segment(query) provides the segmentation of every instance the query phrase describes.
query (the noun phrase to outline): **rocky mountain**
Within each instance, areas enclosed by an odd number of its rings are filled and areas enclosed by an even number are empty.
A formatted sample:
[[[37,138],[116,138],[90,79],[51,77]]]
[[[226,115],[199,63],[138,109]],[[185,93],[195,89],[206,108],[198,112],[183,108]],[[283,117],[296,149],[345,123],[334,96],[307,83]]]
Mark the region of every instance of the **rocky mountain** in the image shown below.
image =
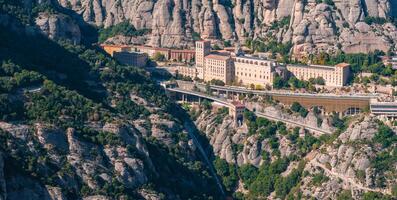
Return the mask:
[[[217,183],[217,178],[204,154],[197,150],[201,144],[190,137],[196,133],[184,125],[186,114],[166,96],[165,92],[146,71],[138,68],[118,65],[114,60],[93,46],[76,45],[77,41],[86,39],[84,26],[71,15],[48,4],[37,4],[33,1],[15,1],[1,1],[0,30],[0,120],[0,199],[85,199],[89,200],[108,199],[185,199],[192,198],[205,199],[222,197],[222,186]]]
[[[372,117],[366,116],[357,116],[344,131],[338,131],[331,135],[314,135],[296,127],[286,126],[281,123],[270,122],[262,118],[253,118],[249,114],[243,115],[248,119],[241,127],[237,127],[231,117],[221,109],[204,110],[192,107],[190,112],[194,119],[197,126],[209,140],[213,154],[219,159],[227,163],[215,165],[227,189],[235,194],[238,199],[308,199],[312,198],[319,199],[392,199],[390,195],[396,195],[395,167],[397,167],[395,142],[389,143],[381,135],[385,134],[391,140],[395,140],[397,137],[395,132]],[[311,111],[302,122],[310,124],[313,119]],[[323,116],[323,120],[331,123],[327,126],[331,126],[333,119]],[[227,171],[237,171],[236,175]]]
[[[394,199],[397,193],[396,171],[397,167],[396,131],[373,117],[363,115],[352,118],[341,119],[335,115],[324,116],[316,109],[295,111],[268,99],[245,99],[255,102],[248,106],[269,114],[328,130],[334,134],[312,134],[300,128],[258,117],[251,112],[244,113],[244,125],[236,127],[226,108],[214,109],[206,103],[188,110],[190,115],[169,99],[147,71],[130,66],[121,66],[89,42],[95,35],[87,22],[108,26],[126,20],[127,1],[117,1],[112,4],[106,1],[0,0],[0,134],[0,199],[83,199],[88,200],[131,199],[223,199],[225,194],[236,199]],[[390,23],[368,25],[363,21],[377,20],[384,15],[393,15],[394,1],[360,1],[356,5],[349,1],[323,1],[297,1],[293,3],[286,1],[199,2],[195,1],[178,2],[160,1],[129,2],[140,5],[129,13],[142,22],[133,25],[139,28],[152,27],[152,35],[161,29],[156,40],[159,45],[190,44],[190,37],[198,33],[205,37],[219,38],[224,37],[242,39],[266,33],[274,33],[281,42],[287,33],[294,37],[302,36],[305,42],[308,37],[311,45],[319,45],[318,30],[327,31],[326,38],[332,38],[340,24],[332,22],[328,27],[327,20],[352,21],[348,26],[355,39],[360,35],[355,29],[367,30],[365,34],[376,34],[370,42],[377,42],[376,38],[383,38],[382,27],[395,27]],[[303,10],[300,22],[297,15],[288,15],[290,9]],[[231,19],[226,22],[217,21],[222,12]],[[308,27],[302,26],[302,35],[296,33],[300,23],[306,21]],[[345,9],[350,6],[350,12],[334,11],[337,7]],[[369,6],[379,8],[371,11],[372,18],[368,18]],[[335,16],[355,16],[356,11],[361,14],[351,18],[338,18]],[[186,13],[191,7],[199,16]],[[167,38],[163,32],[179,33]],[[230,17],[237,15],[245,19],[240,21]],[[224,31],[228,23],[232,32]],[[319,30],[314,24],[322,24]],[[77,14],[68,8],[77,9]],[[182,24],[181,29],[173,28]],[[186,29],[194,22],[198,23]]]
[[[175,0],[144,1],[140,0],[59,0],[59,4],[80,14],[85,21],[100,26],[108,27],[127,20],[138,29],[151,29],[151,33],[147,38],[147,44],[155,46],[174,47],[183,47],[192,46],[194,36],[200,36],[204,39],[231,40],[243,42],[248,39],[257,38],[265,40],[272,40],[284,43],[293,42],[293,54],[324,52],[334,53],[342,50],[347,53],[368,52],[378,49],[386,52],[390,49],[394,49],[397,39],[397,28],[391,21],[397,14],[397,3],[392,0],[250,0],[246,1],[236,0],[195,0],[191,1]]]

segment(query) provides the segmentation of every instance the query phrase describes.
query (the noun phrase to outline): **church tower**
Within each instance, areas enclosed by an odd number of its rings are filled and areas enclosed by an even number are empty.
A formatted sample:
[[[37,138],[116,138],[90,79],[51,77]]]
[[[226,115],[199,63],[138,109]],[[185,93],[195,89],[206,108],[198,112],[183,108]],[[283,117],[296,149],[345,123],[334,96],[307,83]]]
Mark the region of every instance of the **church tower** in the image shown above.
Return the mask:
[[[196,41],[195,52],[195,58],[197,73],[197,77],[200,79],[204,79],[205,69],[205,56],[209,55],[211,50],[211,46],[210,41],[206,41],[202,40],[200,41]]]

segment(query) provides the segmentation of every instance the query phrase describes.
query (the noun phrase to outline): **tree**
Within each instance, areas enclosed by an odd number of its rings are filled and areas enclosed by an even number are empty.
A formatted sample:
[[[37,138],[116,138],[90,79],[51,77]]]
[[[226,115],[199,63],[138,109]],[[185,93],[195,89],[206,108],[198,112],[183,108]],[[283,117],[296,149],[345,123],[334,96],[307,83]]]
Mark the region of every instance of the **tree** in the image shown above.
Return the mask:
[[[308,113],[308,110],[306,109],[297,102],[293,102],[292,106],[291,104],[291,109],[292,111],[300,113],[300,114],[302,117],[306,117]]]
[[[106,41],[106,39],[113,37],[117,35],[132,36],[141,36],[150,33],[150,29],[146,29],[138,30],[131,24],[127,21],[125,21],[118,24],[99,30],[99,36],[98,40],[102,43],[102,42]]]
[[[258,169],[252,165],[250,164],[243,164],[239,169],[239,175],[245,184],[249,187],[250,184],[254,181],[258,174]]]
[[[285,87],[286,84],[284,80],[280,76],[276,75],[273,81],[273,88],[277,89],[281,89],[281,88]]]
[[[207,94],[211,94],[211,87],[209,83],[206,83],[205,88]]]
[[[316,84],[321,85],[325,85],[325,81],[323,77],[317,77],[316,82]]]
[[[213,78],[210,82],[211,84],[220,86],[224,86],[225,84],[222,80],[214,79]]]
[[[389,127],[385,125],[381,124],[378,129],[378,133],[375,135],[374,140],[376,142],[382,144],[383,147],[386,148],[388,147],[395,142],[397,142],[397,135],[394,134],[393,130]]]
[[[343,190],[342,193],[341,191],[337,197],[337,200],[354,200],[351,194],[351,191],[349,190]]]
[[[225,47],[231,47],[232,45],[231,46],[231,41],[229,40],[225,40],[223,43]]]
[[[362,198],[364,200],[392,200],[392,198],[384,195],[380,193],[371,192],[368,192],[364,193],[364,194]]]
[[[297,102],[293,102],[291,106],[291,110],[295,112],[299,112],[299,110],[300,110],[302,106]]]
[[[216,157],[215,161],[214,159],[214,166],[218,175],[222,178],[222,181],[227,191],[230,192],[234,191],[234,189],[237,185],[238,178],[237,175],[235,168],[236,167],[232,164],[228,164],[225,160],[219,158],[219,157]]]
[[[153,56],[153,60],[158,61],[165,61],[165,58],[164,54],[160,53],[161,52],[156,52]]]
[[[221,50],[221,48],[216,44],[214,45],[213,46],[213,50]]]
[[[211,102],[205,99],[205,100],[202,101],[201,106],[206,110],[210,110],[212,107]]]
[[[12,60],[7,60],[9,61],[3,61],[2,66],[1,64],[0,75],[6,75],[11,76],[15,73],[21,71],[21,67],[17,65],[12,62],[10,61]]]

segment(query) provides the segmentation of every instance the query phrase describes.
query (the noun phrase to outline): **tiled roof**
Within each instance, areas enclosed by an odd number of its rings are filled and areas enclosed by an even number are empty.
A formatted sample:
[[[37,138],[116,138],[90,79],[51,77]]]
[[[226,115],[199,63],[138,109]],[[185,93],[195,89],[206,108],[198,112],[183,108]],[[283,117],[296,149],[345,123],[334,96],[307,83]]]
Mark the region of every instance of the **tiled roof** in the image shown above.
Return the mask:
[[[246,106],[240,102],[236,101],[233,101],[232,104],[236,107],[240,108],[244,108]]]
[[[222,60],[226,60],[230,58],[230,56],[226,56],[217,54],[210,54],[204,57],[207,59]]]
[[[334,66],[336,67],[340,67],[345,68],[343,67],[348,67],[351,65],[347,63],[340,63]]]

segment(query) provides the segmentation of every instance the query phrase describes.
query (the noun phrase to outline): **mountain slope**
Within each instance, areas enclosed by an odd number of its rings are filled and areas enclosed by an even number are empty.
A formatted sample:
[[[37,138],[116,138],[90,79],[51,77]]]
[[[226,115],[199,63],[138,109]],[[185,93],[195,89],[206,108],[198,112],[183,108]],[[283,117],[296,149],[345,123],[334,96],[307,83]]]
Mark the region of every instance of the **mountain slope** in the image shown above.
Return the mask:
[[[378,49],[387,52],[390,48],[394,48],[397,40],[396,27],[391,22],[397,14],[397,4],[391,0],[282,0],[278,1],[272,0],[261,1],[257,0],[242,1],[238,0],[219,0],[215,1],[201,0],[186,1],[174,0],[145,1],[137,0],[125,0],[121,1],[113,0],[100,1],[80,0],[59,0],[60,4],[64,7],[75,11],[81,15],[85,21],[101,26],[107,27],[125,21],[129,21],[138,29],[151,29],[151,34],[147,36],[147,44],[155,46],[176,47],[193,46],[192,39],[198,35],[205,39],[233,40],[240,41],[253,38],[261,38],[285,43],[291,41],[294,45],[293,53],[297,54],[304,53],[315,53],[316,51],[335,52],[342,50],[347,53],[368,52]]]
[[[151,78],[146,72],[134,67],[121,66],[104,54],[94,48],[74,45],[69,41],[51,41],[35,27],[21,22],[20,17],[29,19],[25,12],[19,12],[19,16],[14,13],[1,14],[0,69],[0,131],[0,183],[1,197],[5,199],[178,199],[195,198],[199,199],[218,198],[221,194],[205,163],[201,162],[202,158],[183,126],[181,120],[184,113],[168,99],[164,92]],[[21,5],[7,2],[23,11]]]

